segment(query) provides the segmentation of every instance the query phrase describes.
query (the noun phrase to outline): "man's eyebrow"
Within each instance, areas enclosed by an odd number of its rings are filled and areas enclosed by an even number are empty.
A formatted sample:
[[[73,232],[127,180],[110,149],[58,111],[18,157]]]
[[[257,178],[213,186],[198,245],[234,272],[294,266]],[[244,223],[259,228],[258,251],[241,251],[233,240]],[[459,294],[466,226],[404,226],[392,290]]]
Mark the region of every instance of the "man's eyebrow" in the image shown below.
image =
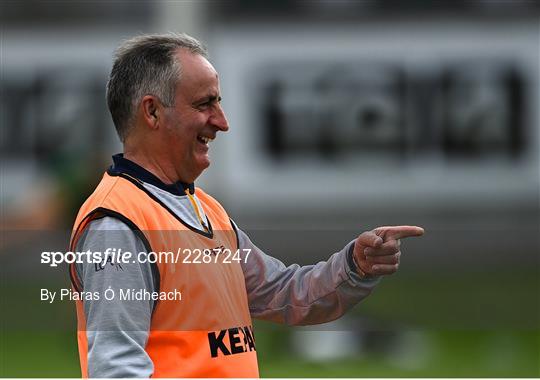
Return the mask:
[[[197,100],[192,104],[196,105],[201,104],[209,102],[221,101],[222,100],[221,96],[217,95],[208,95],[203,97],[202,97]]]

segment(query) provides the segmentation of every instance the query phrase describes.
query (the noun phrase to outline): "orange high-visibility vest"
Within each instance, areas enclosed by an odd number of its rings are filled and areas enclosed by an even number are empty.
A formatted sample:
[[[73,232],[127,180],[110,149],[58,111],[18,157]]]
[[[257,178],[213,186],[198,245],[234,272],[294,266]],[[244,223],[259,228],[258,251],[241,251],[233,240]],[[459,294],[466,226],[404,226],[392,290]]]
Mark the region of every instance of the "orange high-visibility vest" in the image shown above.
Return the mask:
[[[120,219],[137,232],[149,251],[157,252],[181,252],[179,262],[156,262],[160,292],[181,292],[181,300],[157,300],[152,315],[148,342],[145,349],[154,364],[154,377],[259,377],[252,325],[248,304],[243,272],[240,263],[232,258],[238,249],[237,237],[226,212],[219,203],[200,189],[195,190],[209,222],[211,230],[207,233],[196,230],[182,221],[154,196],[145,189],[140,181],[127,175],[113,175],[106,173],[94,192],[81,207],[75,222],[70,246],[73,251],[81,234],[92,220],[105,216],[113,216]],[[76,301],[78,324],[78,346],[83,376],[88,378],[87,356],[88,352],[83,301]],[[75,274],[75,268],[72,264],[70,271],[75,289],[81,289]],[[212,249],[211,262],[204,263],[199,252],[208,254]],[[189,252],[190,258],[185,260]]]

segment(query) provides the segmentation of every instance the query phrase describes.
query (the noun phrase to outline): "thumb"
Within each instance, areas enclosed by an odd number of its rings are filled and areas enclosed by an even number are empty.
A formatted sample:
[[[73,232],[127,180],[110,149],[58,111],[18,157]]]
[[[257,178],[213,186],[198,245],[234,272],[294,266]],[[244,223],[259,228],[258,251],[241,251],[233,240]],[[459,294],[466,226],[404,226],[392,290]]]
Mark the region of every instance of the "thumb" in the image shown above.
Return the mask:
[[[359,235],[355,242],[357,246],[359,245],[365,247],[370,247],[377,248],[382,245],[383,241],[383,238],[379,236],[374,232],[376,231],[367,231]]]

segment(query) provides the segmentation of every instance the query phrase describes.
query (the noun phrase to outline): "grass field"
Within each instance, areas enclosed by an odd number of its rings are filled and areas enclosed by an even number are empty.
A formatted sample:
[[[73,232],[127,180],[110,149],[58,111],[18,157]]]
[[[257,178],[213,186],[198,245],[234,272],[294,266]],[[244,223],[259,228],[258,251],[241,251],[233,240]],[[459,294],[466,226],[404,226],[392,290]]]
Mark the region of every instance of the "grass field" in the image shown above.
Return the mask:
[[[401,359],[395,360],[391,354],[379,353],[366,354],[358,357],[327,361],[311,361],[303,359],[288,349],[290,336],[285,329],[267,328],[258,325],[256,335],[260,370],[263,377],[536,377],[540,376],[538,345],[540,335],[536,332],[504,332],[454,331],[428,333],[433,342],[431,353],[412,368]],[[74,334],[64,333],[35,334],[9,333],[2,338],[2,377],[80,377]]]
[[[540,377],[538,348],[540,336],[538,332],[518,332],[452,331],[433,331],[425,333],[431,342],[430,351],[419,353],[411,346],[412,355],[397,354],[393,352],[366,353],[357,357],[326,361],[315,361],[303,360],[289,354],[266,349],[262,343],[267,336],[259,333],[257,337],[258,343],[258,355],[262,377],[494,377]]]

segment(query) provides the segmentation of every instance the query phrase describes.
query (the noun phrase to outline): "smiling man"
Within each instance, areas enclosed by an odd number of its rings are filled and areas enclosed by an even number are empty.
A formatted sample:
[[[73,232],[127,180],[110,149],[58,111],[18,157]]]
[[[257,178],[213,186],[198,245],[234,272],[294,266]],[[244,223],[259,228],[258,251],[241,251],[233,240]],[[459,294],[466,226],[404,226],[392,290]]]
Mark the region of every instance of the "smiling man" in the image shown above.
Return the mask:
[[[133,260],[119,264],[109,260],[95,264],[79,263],[70,267],[73,287],[78,291],[95,292],[103,296],[100,300],[77,302],[79,352],[83,377],[258,377],[256,348],[251,317],[292,325],[318,324],[336,319],[371,293],[381,276],[394,273],[400,264],[400,238],[423,235],[423,229],[412,226],[381,227],[361,234],[325,262],[303,267],[296,265],[286,266],[254,245],[246,234],[234,224],[225,210],[216,200],[194,185],[194,181],[210,164],[208,143],[230,128],[222,108],[218,73],[207,59],[206,50],[198,41],[186,35],[169,34],[141,36],[127,41],[118,48],[107,88],[107,101],[116,128],[124,147],[124,153],[113,156],[113,163],[94,192],[82,206],[76,219],[71,240],[71,250],[99,252],[114,249],[137,254]],[[152,252],[170,252],[166,259],[148,260]],[[168,294],[182,295],[173,299],[167,298]],[[145,294],[137,298],[125,294]],[[118,298],[105,297],[106,291]]]
[[[213,67],[205,57],[202,48],[194,49],[181,48],[171,53],[171,59],[178,68],[177,75],[181,80],[171,80],[171,84],[178,84],[169,90],[175,95],[167,99],[167,95],[144,94],[138,102],[139,107],[133,110],[135,114],[133,130],[125,134],[124,147],[124,157],[140,165],[154,174],[165,183],[175,183],[179,181],[190,184],[211,164],[208,155],[208,143],[213,140],[218,132],[226,132],[229,126],[220,104],[221,99],[218,75]],[[122,72],[113,73],[108,91],[115,85],[124,86],[128,84],[116,84],[114,80],[123,80]],[[109,105],[114,101],[109,97]]]

